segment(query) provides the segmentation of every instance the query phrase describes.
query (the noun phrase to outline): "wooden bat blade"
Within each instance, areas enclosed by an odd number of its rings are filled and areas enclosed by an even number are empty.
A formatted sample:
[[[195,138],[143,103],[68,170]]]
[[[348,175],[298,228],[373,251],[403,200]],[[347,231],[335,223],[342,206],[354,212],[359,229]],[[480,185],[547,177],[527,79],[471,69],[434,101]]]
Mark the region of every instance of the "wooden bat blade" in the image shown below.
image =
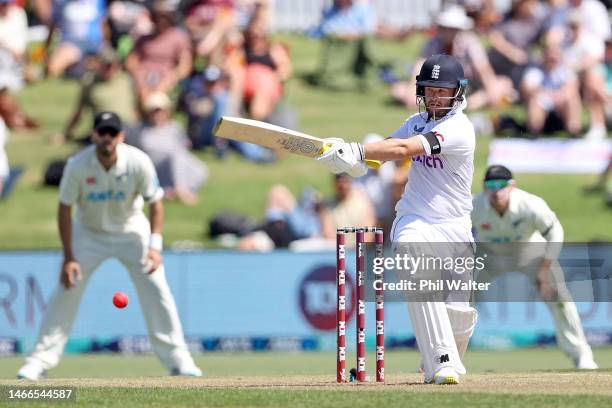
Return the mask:
[[[214,128],[213,132],[216,136],[234,140],[247,142],[270,148],[274,150],[287,152],[312,158],[319,156],[326,148],[324,139],[264,122],[243,118],[222,116]],[[366,160],[366,164],[371,168],[376,169],[380,167],[381,162],[373,160]]]
[[[313,158],[319,155],[325,145],[322,139],[278,126],[250,119],[223,116],[217,124],[214,130],[214,135],[225,138],[252,143],[273,149],[278,150]]]

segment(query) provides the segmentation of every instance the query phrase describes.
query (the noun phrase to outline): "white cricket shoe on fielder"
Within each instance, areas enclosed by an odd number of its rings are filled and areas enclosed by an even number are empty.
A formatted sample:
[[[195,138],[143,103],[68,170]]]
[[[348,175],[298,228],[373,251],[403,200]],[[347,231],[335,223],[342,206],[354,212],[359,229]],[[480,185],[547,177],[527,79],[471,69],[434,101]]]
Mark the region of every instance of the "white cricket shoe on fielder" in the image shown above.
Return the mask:
[[[46,372],[40,365],[33,363],[27,363],[18,371],[17,376],[18,379],[29,380],[36,381],[34,380],[46,379]]]
[[[585,356],[587,357],[582,357],[574,361],[575,368],[581,370],[595,370],[599,368],[592,357],[590,356]]]
[[[198,377],[200,377],[203,375],[201,370],[197,367],[195,365],[187,368],[178,369],[176,368],[171,371],[171,375],[174,376]]]
[[[451,367],[444,367],[434,374],[433,380],[430,382],[438,385],[451,384],[459,384],[459,374]]]

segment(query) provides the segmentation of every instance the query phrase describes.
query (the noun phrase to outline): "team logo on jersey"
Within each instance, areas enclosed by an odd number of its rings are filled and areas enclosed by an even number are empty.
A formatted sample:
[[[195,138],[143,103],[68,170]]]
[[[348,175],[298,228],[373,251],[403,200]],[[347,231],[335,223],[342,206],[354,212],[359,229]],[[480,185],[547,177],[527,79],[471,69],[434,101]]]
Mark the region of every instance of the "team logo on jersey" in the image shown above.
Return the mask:
[[[86,178],[86,184],[91,185],[96,183],[96,177],[94,176],[90,176]]]
[[[444,167],[443,162],[440,157],[436,156],[429,156],[423,155],[421,156],[416,156],[412,158],[413,162],[417,163],[422,163],[425,167],[437,169],[438,168],[443,169]]]
[[[489,231],[493,228],[492,227],[490,223],[484,223],[480,225],[483,230]]]
[[[431,78],[434,79],[439,79],[440,69],[440,65],[436,64],[435,66],[434,64],[431,74]]]
[[[86,196],[86,200],[90,202],[95,202],[116,201],[124,201],[126,198],[126,194],[121,191],[114,191],[110,189],[106,191],[95,192],[91,192]]]

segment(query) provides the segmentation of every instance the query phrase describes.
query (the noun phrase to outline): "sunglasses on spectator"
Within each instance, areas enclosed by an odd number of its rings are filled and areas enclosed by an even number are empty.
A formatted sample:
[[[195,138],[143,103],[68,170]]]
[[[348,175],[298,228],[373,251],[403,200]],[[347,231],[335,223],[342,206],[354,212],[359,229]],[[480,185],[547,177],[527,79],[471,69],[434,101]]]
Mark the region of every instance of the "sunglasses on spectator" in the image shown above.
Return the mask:
[[[488,180],[484,182],[485,189],[493,191],[499,190],[504,188],[508,186],[509,185],[513,184],[513,180],[509,179],[499,179],[495,180]]]
[[[119,135],[120,131],[114,128],[106,127],[102,127],[104,128],[97,129],[97,132],[100,136],[109,135],[114,138],[115,137],[116,137]]]

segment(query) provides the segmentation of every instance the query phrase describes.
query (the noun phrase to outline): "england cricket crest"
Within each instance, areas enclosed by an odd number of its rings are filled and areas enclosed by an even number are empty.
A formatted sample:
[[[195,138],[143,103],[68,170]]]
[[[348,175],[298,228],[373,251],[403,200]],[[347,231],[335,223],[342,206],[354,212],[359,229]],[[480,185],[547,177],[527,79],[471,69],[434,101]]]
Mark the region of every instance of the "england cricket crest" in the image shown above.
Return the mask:
[[[440,69],[440,65],[436,64],[433,67],[431,74],[431,78],[434,79],[439,79]]]

